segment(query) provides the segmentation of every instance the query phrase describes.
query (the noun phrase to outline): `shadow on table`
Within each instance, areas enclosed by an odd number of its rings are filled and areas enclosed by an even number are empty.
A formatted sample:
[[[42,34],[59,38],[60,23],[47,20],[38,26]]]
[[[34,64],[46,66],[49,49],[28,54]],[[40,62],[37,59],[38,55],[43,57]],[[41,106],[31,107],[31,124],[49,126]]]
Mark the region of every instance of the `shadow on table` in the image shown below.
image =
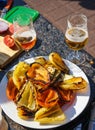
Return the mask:
[[[79,1],[79,3],[81,6],[90,10],[95,10],[95,0],[67,0],[72,2],[73,1]]]
[[[37,37],[37,41],[34,47],[33,48],[33,49],[37,49],[41,46],[42,40],[38,38]]]
[[[92,79],[88,76],[87,76],[90,84],[91,92],[91,101],[92,103],[95,102],[95,84]]]

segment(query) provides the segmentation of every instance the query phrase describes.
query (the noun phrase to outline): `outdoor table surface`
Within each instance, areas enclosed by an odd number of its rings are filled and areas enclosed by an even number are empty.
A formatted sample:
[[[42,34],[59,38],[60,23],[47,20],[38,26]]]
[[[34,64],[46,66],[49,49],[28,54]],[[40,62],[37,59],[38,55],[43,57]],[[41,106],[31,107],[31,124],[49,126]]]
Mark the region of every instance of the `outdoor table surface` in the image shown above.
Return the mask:
[[[63,58],[67,58],[66,57],[70,51],[64,41],[64,34],[55,27],[41,15],[40,15],[38,19],[34,22],[34,26],[36,30],[37,34],[37,42],[35,46],[30,52],[33,57],[40,56],[47,56],[52,52],[58,52]],[[87,130],[89,120],[90,116],[91,105],[92,103],[95,99],[95,74],[95,65],[90,66],[92,65],[89,63],[92,59],[93,61],[93,57],[83,50],[82,49],[82,53],[85,53],[87,59],[85,63],[84,64],[79,66],[84,72],[88,78],[88,79],[90,83],[91,91],[91,95],[90,100],[87,106],[81,114],[75,119],[69,123],[59,128],[62,128],[64,130],[71,130],[77,126],[78,124],[82,123],[82,129]],[[30,128],[27,128],[20,125],[11,120],[5,113],[3,113],[9,125],[9,130],[30,130]],[[6,70],[6,73],[11,67],[13,67],[16,63],[17,65],[19,56],[17,59],[15,59],[8,65],[4,68],[5,70],[5,71],[1,71],[0,72],[0,79],[1,81],[5,73]],[[20,5],[24,5],[26,4],[22,1],[18,0],[14,0],[14,2],[13,6]],[[22,56],[26,53],[22,53],[20,56]]]

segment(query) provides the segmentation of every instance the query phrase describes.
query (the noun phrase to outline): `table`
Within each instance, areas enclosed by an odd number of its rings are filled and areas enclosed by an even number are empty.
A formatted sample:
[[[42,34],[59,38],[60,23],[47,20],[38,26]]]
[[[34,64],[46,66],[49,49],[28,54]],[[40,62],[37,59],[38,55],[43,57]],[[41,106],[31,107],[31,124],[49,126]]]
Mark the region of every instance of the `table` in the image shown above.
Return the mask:
[[[64,34],[55,27],[48,21],[42,16],[40,15],[38,19],[35,21],[34,26],[36,30],[37,34],[37,41],[36,46],[29,52],[31,53],[33,57],[41,55],[44,56],[50,55],[48,54],[54,51],[58,52],[63,58],[67,58],[66,57],[70,51],[67,46],[64,42]],[[91,104],[95,99],[95,93],[94,95],[95,89],[95,78],[94,73],[95,75],[95,71],[94,64],[92,67],[91,64],[88,62],[94,58],[91,56],[83,50],[81,51],[84,53],[85,53],[87,59],[84,65],[80,65],[80,68],[84,71],[88,78],[90,83],[91,89],[91,95],[90,100],[87,106],[83,112],[74,120],[68,124],[61,127],[62,129],[67,130],[71,130],[79,124],[82,123],[82,130],[87,130],[88,125],[90,116]],[[9,130],[31,130],[28,128],[26,128],[12,121],[8,116],[3,113],[5,117],[8,122],[9,126]],[[16,59],[14,59],[10,64],[6,66],[5,70],[7,71],[14,65],[18,62],[18,58]],[[0,80],[1,80],[5,73],[5,71],[0,71]],[[21,56],[22,56],[25,54],[23,53]],[[17,0],[13,1],[16,2],[16,1]],[[23,2],[22,6],[24,4]],[[15,6],[15,3],[14,4]]]

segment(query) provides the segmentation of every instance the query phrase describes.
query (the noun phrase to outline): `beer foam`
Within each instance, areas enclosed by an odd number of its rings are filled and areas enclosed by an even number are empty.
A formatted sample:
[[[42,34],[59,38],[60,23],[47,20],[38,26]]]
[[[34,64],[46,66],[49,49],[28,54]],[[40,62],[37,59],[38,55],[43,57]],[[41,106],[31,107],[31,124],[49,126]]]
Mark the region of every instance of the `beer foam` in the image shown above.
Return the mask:
[[[67,29],[65,36],[67,39],[73,42],[83,42],[87,37],[88,39],[88,34],[87,30],[77,27],[72,27],[74,28]]]
[[[19,34],[20,37],[31,37],[32,35],[33,38],[36,37],[36,34],[34,30],[29,30],[31,31],[25,31]]]

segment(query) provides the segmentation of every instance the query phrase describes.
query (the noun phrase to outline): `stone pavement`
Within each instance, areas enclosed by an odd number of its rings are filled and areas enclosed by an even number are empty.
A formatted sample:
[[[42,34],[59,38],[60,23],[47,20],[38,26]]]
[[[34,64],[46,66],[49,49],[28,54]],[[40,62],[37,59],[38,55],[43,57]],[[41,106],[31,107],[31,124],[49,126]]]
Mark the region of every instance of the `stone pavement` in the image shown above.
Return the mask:
[[[37,10],[55,26],[59,29],[65,33],[66,27],[66,20],[68,16],[69,15],[75,12],[77,12],[82,13],[86,15],[88,19],[88,24],[89,38],[89,42],[85,47],[84,49],[95,58],[95,0],[24,0],[30,7],[35,9]]]

